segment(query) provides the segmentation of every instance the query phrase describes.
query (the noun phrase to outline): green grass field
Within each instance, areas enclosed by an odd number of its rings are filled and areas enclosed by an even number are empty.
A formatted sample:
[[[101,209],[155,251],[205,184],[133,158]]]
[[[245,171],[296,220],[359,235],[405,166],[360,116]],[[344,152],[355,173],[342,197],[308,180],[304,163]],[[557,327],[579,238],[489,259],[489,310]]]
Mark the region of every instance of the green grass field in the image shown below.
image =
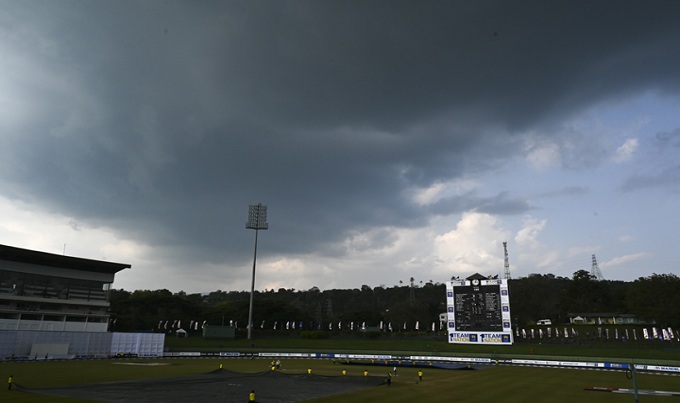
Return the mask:
[[[633,388],[632,382],[623,372],[565,369],[540,368],[500,365],[468,371],[427,368],[422,382],[417,383],[417,368],[401,367],[391,386],[378,386],[355,392],[312,400],[310,402],[352,402],[375,401],[398,402],[486,402],[496,400],[510,402],[634,402],[634,395],[584,391],[586,386]],[[268,370],[270,360],[258,359],[229,359],[221,358],[165,359],[130,359],[69,361],[0,362],[0,373],[5,381],[13,373],[15,383],[32,388],[171,377],[205,374],[218,368],[221,363],[225,369],[240,372],[256,372]],[[483,355],[488,354],[508,354],[528,357],[565,355],[571,357],[576,356],[612,356],[640,362],[662,361],[669,365],[680,365],[675,359],[677,352],[663,354],[657,350],[575,349],[563,346],[512,346],[512,350],[492,349],[483,350],[445,351],[449,345],[418,344],[412,341],[389,343],[373,340],[352,341],[292,339],[288,341],[268,340],[221,342],[222,346],[208,346],[201,342],[201,346],[180,346],[188,341],[167,340],[171,349],[217,349],[223,351],[241,351],[255,343],[254,350],[275,349],[286,350],[321,349],[389,352],[399,354],[410,352]],[[310,367],[317,375],[339,375],[344,365],[328,360],[285,359],[282,371],[293,374],[302,374]],[[680,377],[638,373],[638,388],[680,392]],[[18,391],[7,391],[5,387],[0,390],[0,402],[74,402],[75,400],[34,394]],[[371,367],[362,365],[345,366],[349,375],[359,375],[366,368],[373,375],[386,374],[388,368],[380,366]],[[642,395],[640,402],[670,401],[678,398]],[[123,363],[168,363],[172,365],[152,366],[119,365]]]

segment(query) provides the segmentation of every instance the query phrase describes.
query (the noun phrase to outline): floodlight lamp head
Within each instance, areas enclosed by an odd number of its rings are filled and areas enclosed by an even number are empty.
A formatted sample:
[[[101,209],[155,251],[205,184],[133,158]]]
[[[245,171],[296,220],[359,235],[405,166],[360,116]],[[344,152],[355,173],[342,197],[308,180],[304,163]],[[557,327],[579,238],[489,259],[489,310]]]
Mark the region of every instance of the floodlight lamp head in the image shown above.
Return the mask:
[[[248,220],[246,224],[246,229],[264,230],[268,230],[268,225],[266,221],[267,215],[267,207],[260,203],[256,205],[250,205],[249,208]]]

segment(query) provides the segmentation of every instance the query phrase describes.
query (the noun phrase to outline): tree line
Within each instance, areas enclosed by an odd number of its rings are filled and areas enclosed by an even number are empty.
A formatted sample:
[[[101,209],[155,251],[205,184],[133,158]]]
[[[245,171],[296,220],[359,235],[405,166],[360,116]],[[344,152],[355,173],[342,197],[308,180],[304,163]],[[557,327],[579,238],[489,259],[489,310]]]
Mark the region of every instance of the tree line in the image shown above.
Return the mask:
[[[401,323],[409,323],[408,330],[413,332],[415,322],[420,323],[420,331],[430,330],[431,323],[439,324],[439,315],[446,311],[445,284],[432,282],[416,284],[412,279],[411,284],[388,287],[381,286],[372,288],[366,285],[353,289],[335,289],[321,291],[317,286],[307,290],[286,289],[255,291],[253,322],[255,328],[273,329],[275,322],[280,328],[291,322],[308,330],[328,330],[335,323],[359,323],[374,327],[389,323],[395,324],[394,331],[403,331]],[[654,274],[631,282],[598,280],[586,270],[579,270],[570,278],[556,276],[552,274],[531,274],[525,277],[509,280],[511,313],[515,324],[521,326],[531,325],[540,319],[551,319],[554,324],[567,323],[569,313],[606,313],[633,314],[639,319],[665,326],[680,326],[680,278],[673,274]],[[145,331],[164,332],[181,323],[184,330],[198,330],[204,325],[237,325],[245,329],[248,319],[250,293],[245,291],[215,291],[205,294],[173,293],[165,289],[127,291],[120,289],[112,289],[109,296],[111,315],[111,331]]]

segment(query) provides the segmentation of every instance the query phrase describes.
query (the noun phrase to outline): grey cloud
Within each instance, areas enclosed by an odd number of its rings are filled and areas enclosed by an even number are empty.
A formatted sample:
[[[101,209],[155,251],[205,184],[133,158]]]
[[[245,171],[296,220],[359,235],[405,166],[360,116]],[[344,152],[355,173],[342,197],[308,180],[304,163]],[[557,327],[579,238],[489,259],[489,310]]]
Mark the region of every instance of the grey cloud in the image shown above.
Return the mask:
[[[668,149],[672,150],[680,148],[680,128],[671,131],[658,133],[655,137],[655,147],[662,152]]]
[[[670,167],[662,172],[635,175],[627,178],[619,188],[623,192],[629,192],[657,188],[674,193],[678,193],[680,190],[680,165],[676,166]]]
[[[535,208],[525,199],[510,196],[508,192],[502,192],[492,197],[481,197],[475,192],[470,192],[460,196],[441,199],[432,205],[429,210],[432,214],[447,215],[473,210],[482,213],[501,215],[521,215]]]
[[[537,196],[540,198],[549,198],[567,196],[581,196],[589,193],[591,191],[587,187],[577,186],[568,186],[561,189],[542,193]]]
[[[478,206],[477,211],[489,214],[498,215],[514,215],[523,214],[535,208],[530,205],[528,201],[518,198],[510,198],[508,194],[504,192],[491,199],[485,201]]]

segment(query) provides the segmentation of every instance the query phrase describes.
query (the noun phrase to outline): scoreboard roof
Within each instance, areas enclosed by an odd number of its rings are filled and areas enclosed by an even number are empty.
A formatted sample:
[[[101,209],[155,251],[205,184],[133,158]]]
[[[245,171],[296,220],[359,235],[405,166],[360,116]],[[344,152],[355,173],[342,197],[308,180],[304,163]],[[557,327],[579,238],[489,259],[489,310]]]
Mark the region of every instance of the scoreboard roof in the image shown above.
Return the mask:
[[[131,268],[131,265],[104,261],[94,260],[54,254],[19,248],[4,245],[0,245],[0,260],[3,260],[42,266],[54,267],[84,271],[102,273],[107,273],[114,274],[126,268]]]

